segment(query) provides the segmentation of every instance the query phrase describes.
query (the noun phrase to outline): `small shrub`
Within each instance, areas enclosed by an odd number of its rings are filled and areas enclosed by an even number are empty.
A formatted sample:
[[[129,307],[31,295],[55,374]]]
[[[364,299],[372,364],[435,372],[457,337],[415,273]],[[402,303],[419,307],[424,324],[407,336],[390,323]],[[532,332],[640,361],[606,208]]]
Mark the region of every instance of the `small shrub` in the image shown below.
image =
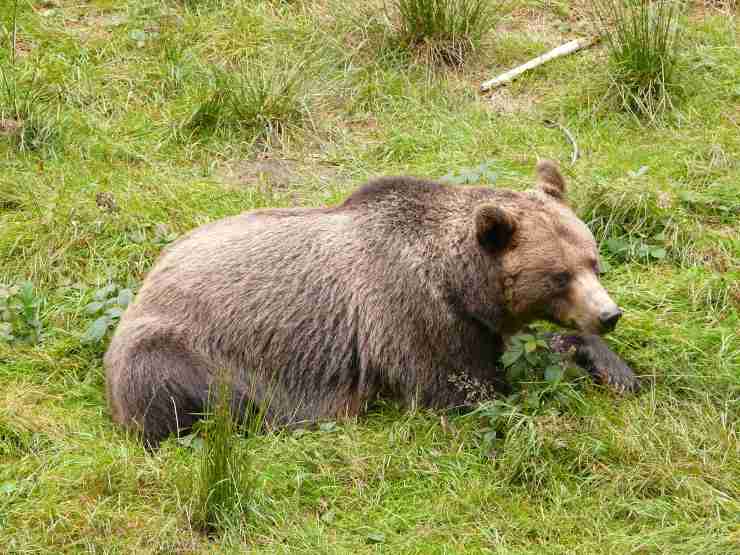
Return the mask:
[[[21,285],[8,287],[0,286],[0,340],[31,344],[37,344],[41,338],[42,326],[39,315],[41,300],[37,297],[31,282],[26,282]]]
[[[672,96],[678,86],[675,76],[678,57],[678,38],[679,28],[677,21],[680,11],[680,2],[676,0],[596,0],[593,4],[593,11],[597,25],[608,45],[612,86],[623,108],[639,117],[654,120],[659,114],[672,107]]]
[[[493,461],[497,478],[509,485],[538,489],[548,483],[559,473],[556,453],[563,447],[559,431],[584,407],[584,399],[572,383],[572,379],[584,377],[584,372],[571,364],[569,353],[558,353],[551,350],[544,333],[532,332],[515,335],[500,361],[516,391],[505,397],[500,396],[480,403],[476,409],[460,417],[461,420],[473,420],[476,424],[475,432],[479,439],[482,455]]]
[[[401,47],[419,49],[429,56],[433,62],[451,65],[461,65],[469,54],[479,47],[484,32],[491,26],[492,14],[490,3],[485,0],[394,0],[391,5],[397,13],[397,22],[396,33]]]
[[[533,333],[522,333],[511,338],[510,346],[501,358],[501,364],[506,369],[508,379],[512,381],[520,381],[529,375],[529,379],[538,378],[552,386],[557,386],[564,378],[580,376],[583,372],[569,364],[567,357],[560,353],[552,351],[544,335]]]

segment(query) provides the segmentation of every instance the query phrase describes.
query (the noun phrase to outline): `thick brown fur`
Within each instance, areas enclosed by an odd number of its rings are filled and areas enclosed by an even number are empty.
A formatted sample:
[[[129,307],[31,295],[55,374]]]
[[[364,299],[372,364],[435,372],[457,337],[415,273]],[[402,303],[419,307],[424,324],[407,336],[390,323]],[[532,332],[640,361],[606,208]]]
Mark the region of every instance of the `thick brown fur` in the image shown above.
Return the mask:
[[[450,375],[461,371],[482,383],[499,386],[502,379],[496,365],[506,337],[538,317],[589,328],[595,315],[568,309],[571,296],[568,275],[591,271],[597,251],[590,233],[561,201],[565,185],[555,165],[540,174],[540,189],[528,192],[457,187],[411,178],[382,178],[363,186],[337,208],[256,210],[199,227],[166,249],[147,277],[136,299],[124,314],[105,357],[109,406],[116,422],[141,432],[152,445],[172,432],[189,428],[203,411],[214,376],[223,370],[231,374],[237,400],[268,405],[266,419],[274,426],[356,415],[379,394],[430,407],[451,407],[463,402],[459,391],[450,386]]]

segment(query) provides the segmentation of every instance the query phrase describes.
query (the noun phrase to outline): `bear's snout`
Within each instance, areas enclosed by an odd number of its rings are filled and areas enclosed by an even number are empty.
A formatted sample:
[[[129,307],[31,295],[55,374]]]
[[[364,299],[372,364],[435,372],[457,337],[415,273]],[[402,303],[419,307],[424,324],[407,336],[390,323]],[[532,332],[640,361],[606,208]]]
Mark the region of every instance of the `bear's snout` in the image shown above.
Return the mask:
[[[577,275],[570,287],[567,295],[555,304],[555,322],[589,334],[604,335],[614,330],[623,313],[603,287],[596,276],[590,272],[584,272]]]
[[[614,330],[617,324],[623,313],[618,307],[613,307],[615,308],[602,311],[599,316],[599,322],[602,329],[602,333],[606,333],[610,332]]]

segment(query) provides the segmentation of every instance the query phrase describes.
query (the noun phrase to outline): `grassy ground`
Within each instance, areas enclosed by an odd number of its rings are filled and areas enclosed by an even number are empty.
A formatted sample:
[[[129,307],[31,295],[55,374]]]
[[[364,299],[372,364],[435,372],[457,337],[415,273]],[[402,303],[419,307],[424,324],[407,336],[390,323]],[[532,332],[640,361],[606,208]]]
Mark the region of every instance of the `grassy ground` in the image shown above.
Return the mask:
[[[516,0],[483,37],[483,45],[460,69],[427,69],[424,54],[398,50],[379,2],[342,1],[94,0],[23,0],[18,3],[15,65],[10,65],[14,2],[2,2],[0,125],[0,284],[34,283],[24,299],[30,316],[15,319],[15,335],[32,337],[36,302],[43,336],[38,344],[0,340],[0,547],[6,553],[192,553],[222,552],[371,553],[740,553],[740,273],[740,59],[735,15],[721,2],[695,4],[687,16],[679,69],[684,88],[672,114],[650,127],[612,109],[602,47],[547,64],[487,99],[476,95],[478,83],[584,31],[579,10],[567,1]],[[370,176],[403,173],[436,177],[489,162],[498,187],[526,188],[537,156],[561,159],[575,205],[597,234],[610,267],[604,281],[627,314],[608,342],[644,376],[644,393],[624,400],[583,382],[570,386],[570,402],[517,407],[494,423],[500,433],[492,445],[484,434],[487,419],[462,419],[382,405],[360,420],[301,434],[265,434],[250,441],[257,484],[244,515],[209,537],[193,529],[194,475],[199,466],[197,444],[171,440],[154,456],[113,428],[105,404],[101,358],[106,341],[82,341],[95,317],[84,309],[108,283],[135,288],[165,243],[198,224],[255,207],[335,204]],[[583,158],[571,166],[568,145],[558,130],[542,126],[543,117],[559,121],[577,135]]]

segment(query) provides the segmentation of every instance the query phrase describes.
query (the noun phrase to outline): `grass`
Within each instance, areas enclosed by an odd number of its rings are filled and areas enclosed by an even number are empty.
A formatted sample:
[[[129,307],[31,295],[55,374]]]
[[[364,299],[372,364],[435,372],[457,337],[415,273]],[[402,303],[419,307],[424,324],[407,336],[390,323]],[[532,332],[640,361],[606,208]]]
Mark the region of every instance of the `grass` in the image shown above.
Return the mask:
[[[676,73],[681,45],[678,21],[682,4],[681,0],[597,0],[593,5],[594,14],[608,46],[612,72],[611,85],[624,109],[643,119],[653,120],[672,108],[673,98],[680,87]]]
[[[464,63],[465,59],[480,46],[482,37],[494,21],[494,8],[484,0],[394,0],[391,5],[395,12],[397,40],[402,48],[415,48],[421,50],[424,56],[433,62],[456,66]]]
[[[205,419],[198,424],[199,433],[180,440],[188,445],[197,442],[199,460],[197,479],[194,489],[194,525],[206,532],[221,531],[250,516],[250,503],[252,499],[255,479],[252,467],[252,456],[249,443],[253,436],[260,431],[264,410],[253,411],[251,406],[244,406],[245,416],[235,416],[231,407],[243,400],[234,399],[229,383],[229,377],[222,372],[213,389]],[[247,434],[247,440],[240,440],[240,434]]]
[[[0,128],[0,284],[14,307],[12,322],[20,340],[0,340],[0,544],[7,553],[232,553],[736,553],[740,547],[740,339],[740,232],[737,215],[740,192],[737,30],[726,9],[704,4],[677,17],[682,30],[681,75],[692,75],[670,116],[643,127],[631,114],[604,107],[602,83],[609,83],[608,48],[596,47],[548,64],[522,77],[493,102],[476,94],[480,82],[571,37],[559,31],[582,14],[569,3],[517,1],[495,30],[485,29],[475,56],[453,70],[428,71],[376,39],[385,22],[382,2],[155,2],[94,0],[84,5],[63,0],[50,5],[0,4],[0,59],[9,61],[14,22],[17,28],[15,65],[4,64],[0,110],[33,132],[27,113],[37,114],[39,126],[56,130],[49,140],[20,142],[20,126]],[[582,380],[555,389],[538,374],[524,375],[516,397],[463,417],[380,404],[358,420],[311,429],[243,435],[222,434],[219,455],[205,447],[204,434],[169,440],[154,454],[112,425],[105,402],[102,355],[117,315],[167,242],[198,225],[255,207],[336,205],[369,177],[399,173],[454,178],[520,190],[530,185],[537,156],[561,159],[573,204],[596,233],[609,268],[603,280],[626,314],[608,343],[643,375],[643,393],[622,400]],[[227,98],[215,126],[183,125],[219,89]],[[570,165],[570,147],[560,133],[541,125],[544,118],[561,122],[576,135],[583,157]],[[229,492],[203,519],[203,500],[222,483]]]
[[[226,70],[214,68],[208,80],[198,92],[195,108],[179,128],[183,139],[192,138],[193,134],[216,133],[234,130],[256,140],[278,139],[292,127],[305,120],[308,112],[301,86],[304,81],[305,63],[288,66],[266,67],[253,61],[249,61],[236,67]]]
[[[48,101],[48,94],[37,88],[38,84],[35,77],[24,81],[12,68],[0,68],[0,131],[9,137],[19,151],[38,150],[45,150],[49,154],[53,155],[57,154],[60,147],[62,131],[59,114]]]

